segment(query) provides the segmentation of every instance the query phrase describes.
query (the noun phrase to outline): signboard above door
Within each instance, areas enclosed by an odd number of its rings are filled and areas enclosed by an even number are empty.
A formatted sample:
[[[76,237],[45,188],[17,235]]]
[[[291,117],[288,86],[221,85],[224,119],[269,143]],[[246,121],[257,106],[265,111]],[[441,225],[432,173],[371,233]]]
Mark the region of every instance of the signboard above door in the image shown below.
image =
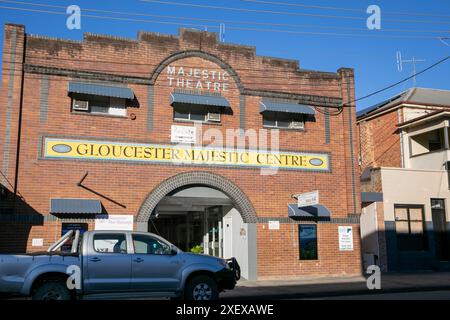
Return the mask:
[[[301,194],[299,194],[295,196],[298,200],[298,207],[301,208],[299,207],[311,206],[319,204],[319,191],[317,190],[315,191],[309,192]]]

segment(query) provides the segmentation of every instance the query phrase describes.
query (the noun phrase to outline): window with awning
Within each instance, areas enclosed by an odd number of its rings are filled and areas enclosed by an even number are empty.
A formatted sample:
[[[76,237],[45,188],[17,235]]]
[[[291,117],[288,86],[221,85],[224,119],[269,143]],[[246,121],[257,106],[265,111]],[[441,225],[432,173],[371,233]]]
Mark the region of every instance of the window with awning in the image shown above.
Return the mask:
[[[303,129],[305,120],[306,117],[315,115],[315,111],[313,107],[299,104],[294,102],[276,101],[267,99],[263,99],[260,103],[260,113],[262,114],[264,127],[296,129]]]
[[[130,88],[122,86],[115,86],[99,84],[76,82],[70,82],[69,85],[68,91],[72,98],[72,111],[89,113],[94,114],[103,114],[115,116],[126,116],[126,100],[134,100],[134,93]]]
[[[100,200],[92,199],[77,199],[60,198],[56,199],[51,199],[50,212],[52,214],[73,215],[86,214],[93,215],[102,213],[102,206]]]
[[[171,102],[174,112],[174,120],[187,121],[214,122],[220,122],[222,113],[231,111],[231,106],[229,102],[225,97],[218,95],[203,94],[190,92],[172,92],[170,96]]]

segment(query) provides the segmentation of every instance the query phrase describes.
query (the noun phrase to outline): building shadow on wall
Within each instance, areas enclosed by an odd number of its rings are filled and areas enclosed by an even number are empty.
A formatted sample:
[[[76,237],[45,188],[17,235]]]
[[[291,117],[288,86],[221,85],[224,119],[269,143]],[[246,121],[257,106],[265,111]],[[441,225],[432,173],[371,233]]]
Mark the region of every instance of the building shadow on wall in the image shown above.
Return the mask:
[[[25,253],[27,249],[30,233],[33,226],[42,226],[44,223],[43,215],[41,214],[32,207],[18,194],[14,202],[14,194],[9,189],[2,185],[1,184],[0,213],[0,253]]]

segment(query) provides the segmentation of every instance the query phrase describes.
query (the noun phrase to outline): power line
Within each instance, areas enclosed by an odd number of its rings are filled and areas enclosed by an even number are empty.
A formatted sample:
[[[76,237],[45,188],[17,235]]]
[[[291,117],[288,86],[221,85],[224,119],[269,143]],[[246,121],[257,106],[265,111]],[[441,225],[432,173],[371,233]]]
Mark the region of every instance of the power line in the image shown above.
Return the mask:
[[[424,73],[429,70],[450,59],[450,56],[448,56],[444,58],[424,69],[410,76],[390,85],[381,89],[364,96],[351,101],[346,103],[346,105],[350,105],[354,103],[355,102],[368,98],[382,92],[392,88],[409,80],[419,75]]]
[[[284,6],[299,7],[314,9],[334,10],[337,11],[362,12],[366,13],[366,10],[362,9],[330,6],[307,5],[297,3],[277,2],[273,1],[255,0],[242,0],[240,1],[247,2],[264,4],[277,5]],[[383,10],[383,14],[394,15],[422,16],[431,17],[450,18],[450,15],[442,15],[430,13],[407,12],[387,11]]]
[[[201,18],[177,16],[151,14],[145,13],[125,12],[117,11],[86,8],[82,7],[82,12],[95,12],[112,14],[136,16],[152,17],[170,19],[207,22],[222,23],[243,25],[274,26],[279,27],[302,28],[330,29],[337,30],[369,31],[367,28],[335,27],[333,26],[308,25],[304,25],[280,23],[260,22],[254,21],[254,22],[234,20]],[[378,31],[381,32],[394,32],[417,33],[448,33],[450,30],[436,30],[398,29],[384,28]],[[66,6],[53,5],[20,1],[6,0],[0,0],[0,2],[33,6],[62,9],[66,10]],[[216,28],[215,26],[205,26]]]
[[[298,31],[283,30],[279,29],[257,28],[233,27],[231,26],[226,28],[228,29],[245,31],[266,32],[282,33],[291,34],[307,35],[330,36],[357,37],[374,38],[388,38],[411,39],[427,39],[438,40],[442,38],[438,36],[417,36],[383,35],[353,34],[348,33],[346,34],[342,33],[322,32]],[[134,22],[138,22],[160,24],[174,25],[181,26],[186,25],[199,27],[218,28],[218,26],[189,23],[183,23],[164,21],[148,20],[142,19],[126,18],[83,14],[83,17],[98,19]],[[36,9],[1,6],[0,9],[15,10],[29,12],[45,13],[49,14],[66,15],[66,12],[59,12]]]
[[[239,12],[254,13],[258,13],[279,15],[300,16],[304,16],[322,18],[340,19],[359,20],[364,21],[368,18],[364,17],[346,16],[327,15],[308,13],[283,11],[263,10],[243,8],[220,6],[205,5],[201,4],[185,3],[164,1],[154,0],[138,0],[142,2],[162,4],[188,7],[209,9],[218,10],[225,10]],[[448,25],[449,22],[429,20],[414,20],[392,19],[384,19],[384,21],[396,22],[417,23],[442,24]]]

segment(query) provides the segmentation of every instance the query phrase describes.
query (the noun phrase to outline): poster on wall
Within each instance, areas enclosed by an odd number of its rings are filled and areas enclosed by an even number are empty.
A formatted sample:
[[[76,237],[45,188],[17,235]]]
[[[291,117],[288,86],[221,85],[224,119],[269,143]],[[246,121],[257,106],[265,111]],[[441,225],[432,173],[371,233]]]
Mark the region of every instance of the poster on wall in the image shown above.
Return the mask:
[[[171,128],[171,142],[176,143],[188,143],[186,144],[196,143],[196,127],[190,126],[180,126],[172,125]]]
[[[338,227],[339,241],[339,250],[342,251],[353,251],[353,233],[352,226],[340,226]]]
[[[134,219],[133,215],[103,215],[96,219],[95,220],[95,230],[116,230],[133,231],[133,225]]]

